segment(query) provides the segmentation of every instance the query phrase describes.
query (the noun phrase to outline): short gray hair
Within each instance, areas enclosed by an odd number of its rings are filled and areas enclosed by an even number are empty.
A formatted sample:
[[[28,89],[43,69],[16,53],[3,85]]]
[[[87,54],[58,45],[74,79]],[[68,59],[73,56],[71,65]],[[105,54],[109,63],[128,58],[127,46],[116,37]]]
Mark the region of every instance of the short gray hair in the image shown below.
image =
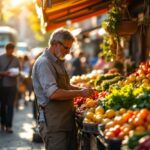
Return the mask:
[[[71,32],[65,29],[60,28],[62,29],[58,29],[53,32],[50,37],[49,41],[49,45],[53,44],[55,42],[62,42],[62,43],[67,40],[75,42],[73,41],[75,41],[75,37],[71,34]]]

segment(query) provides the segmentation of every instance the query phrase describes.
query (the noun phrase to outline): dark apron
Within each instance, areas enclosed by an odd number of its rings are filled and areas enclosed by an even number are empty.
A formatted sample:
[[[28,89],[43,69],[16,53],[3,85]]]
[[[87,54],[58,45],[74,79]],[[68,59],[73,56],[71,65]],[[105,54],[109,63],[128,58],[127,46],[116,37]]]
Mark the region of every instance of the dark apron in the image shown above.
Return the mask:
[[[75,150],[77,149],[76,132],[74,116],[74,112],[73,101],[71,100],[62,100],[60,101],[50,100],[48,104],[45,106],[44,110],[45,114],[46,124],[42,125],[43,127],[43,132],[45,132],[45,138],[44,136],[46,150]],[[57,84],[60,89],[63,89],[68,90],[69,88],[69,77],[63,66],[61,67],[61,71],[59,67],[58,69],[57,66],[58,65],[53,63],[56,73],[56,78]]]
[[[48,104],[46,105],[45,110],[45,115],[48,128],[48,132],[52,132],[63,131],[72,130],[74,127],[74,116],[73,101],[71,100],[64,100],[59,101],[55,100],[50,100]],[[56,81],[59,88],[62,89],[68,90],[69,82],[69,78],[67,73],[63,67],[59,68],[58,68],[57,64],[53,63],[54,69],[55,67],[56,75]]]

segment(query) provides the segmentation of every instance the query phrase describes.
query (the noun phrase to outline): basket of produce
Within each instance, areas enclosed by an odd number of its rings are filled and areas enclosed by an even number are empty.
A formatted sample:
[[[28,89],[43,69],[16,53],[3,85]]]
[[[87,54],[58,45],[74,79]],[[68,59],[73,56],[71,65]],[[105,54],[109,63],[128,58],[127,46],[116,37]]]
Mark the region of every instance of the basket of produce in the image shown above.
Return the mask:
[[[97,137],[98,138],[97,145],[99,150],[107,150],[105,149],[110,150],[121,150],[122,144],[122,140],[117,138],[106,138],[106,136],[104,134],[105,126],[103,124],[99,124],[98,126],[98,130],[99,134]]]

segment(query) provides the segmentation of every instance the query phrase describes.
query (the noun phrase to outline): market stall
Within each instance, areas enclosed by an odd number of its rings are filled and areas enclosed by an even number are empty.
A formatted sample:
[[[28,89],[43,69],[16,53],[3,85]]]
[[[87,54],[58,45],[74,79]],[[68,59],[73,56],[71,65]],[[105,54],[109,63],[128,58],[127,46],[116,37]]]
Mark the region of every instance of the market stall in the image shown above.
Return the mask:
[[[145,147],[145,149],[150,147],[150,81],[150,62],[147,57],[142,57],[147,53],[144,46],[141,46],[144,42],[140,44],[141,55],[143,62],[140,62],[132,72],[124,71],[122,73],[116,72],[106,73],[108,72],[92,71],[91,73],[78,76],[72,77],[71,82],[74,85],[81,87],[90,87],[95,89],[95,94],[91,97],[74,97],[74,105],[76,109],[76,122],[78,129],[78,139],[81,150],[103,150],[107,149],[112,150],[128,149],[142,150],[139,148]],[[103,52],[103,56],[105,56],[108,61],[116,60],[124,64],[126,59],[124,54],[128,53],[127,58],[131,52],[127,46],[125,47],[125,42],[129,44],[129,41],[133,35],[139,32],[138,28],[142,26],[138,26],[137,12],[133,12],[132,16],[130,16],[134,7],[137,7],[133,10],[140,8],[144,8],[149,11],[148,7],[143,6],[143,2],[139,1],[129,0],[118,1],[100,0],[91,1],[87,0],[78,1],[74,0],[56,1],[36,1],[43,14],[41,18],[42,26],[46,31],[49,31],[65,25],[67,20],[71,20],[72,23],[77,22],[95,16],[101,15],[108,12],[108,18],[104,21],[102,26],[105,28],[108,33],[103,39],[102,48]],[[149,4],[149,0],[147,0],[145,4]],[[124,49],[128,49],[127,53]],[[136,55],[135,52],[131,55]],[[141,23],[143,23],[142,19]]]
[[[150,79],[150,61],[144,62],[146,63],[141,63],[138,69],[132,74],[126,77],[122,76],[119,74],[90,74],[79,77],[74,77],[72,80],[72,84],[84,86],[89,86],[97,89],[92,97],[88,98],[78,97],[74,98],[74,104],[76,108],[77,122],[79,126],[79,131],[82,132],[82,138],[84,138],[83,142],[86,150],[87,143],[89,144],[88,149],[91,143],[95,138],[95,142],[99,150],[108,148],[110,150],[116,146],[115,150],[119,150],[123,147],[127,149],[132,149],[136,147],[141,147],[146,144],[141,144],[140,138],[143,137],[143,143],[148,143],[149,139],[148,141],[150,126],[149,128],[150,114],[150,85],[149,87]],[[92,147],[89,149],[94,149],[92,143]],[[149,143],[146,147],[150,146]],[[111,145],[114,144],[114,146]]]

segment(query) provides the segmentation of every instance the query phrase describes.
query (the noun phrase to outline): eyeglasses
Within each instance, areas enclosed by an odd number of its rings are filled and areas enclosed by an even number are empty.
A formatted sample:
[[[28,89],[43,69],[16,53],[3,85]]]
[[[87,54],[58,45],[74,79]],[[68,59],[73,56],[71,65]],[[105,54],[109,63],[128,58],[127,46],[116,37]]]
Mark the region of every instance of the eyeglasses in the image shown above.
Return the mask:
[[[63,46],[65,50],[70,50],[70,47],[65,46],[62,42],[59,41],[57,42]]]

